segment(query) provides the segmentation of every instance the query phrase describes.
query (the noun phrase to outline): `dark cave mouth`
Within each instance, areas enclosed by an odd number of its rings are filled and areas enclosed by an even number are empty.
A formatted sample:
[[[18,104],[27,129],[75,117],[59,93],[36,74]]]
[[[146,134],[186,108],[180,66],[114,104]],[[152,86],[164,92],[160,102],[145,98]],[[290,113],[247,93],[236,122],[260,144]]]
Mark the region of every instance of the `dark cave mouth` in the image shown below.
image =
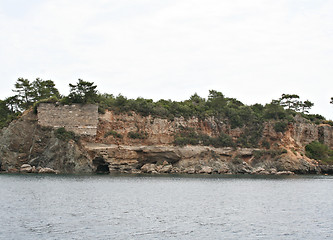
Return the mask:
[[[93,160],[93,165],[96,166],[96,171],[94,172],[104,174],[109,174],[110,172],[108,164],[102,157],[98,157]]]
[[[98,165],[96,169],[96,173],[99,173],[106,174],[110,173],[108,165]]]

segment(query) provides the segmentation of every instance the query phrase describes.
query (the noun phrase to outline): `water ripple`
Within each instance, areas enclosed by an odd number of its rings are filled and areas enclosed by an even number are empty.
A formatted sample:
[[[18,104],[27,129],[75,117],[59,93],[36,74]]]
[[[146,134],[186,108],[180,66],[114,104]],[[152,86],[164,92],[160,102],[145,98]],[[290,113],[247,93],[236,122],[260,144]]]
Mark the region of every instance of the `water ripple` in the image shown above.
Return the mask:
[[[316,176],[312,177],[278,178],[235,177],[219,178],[211,177],[207,178],[159,177],[123,177],[101,176],[45,176],[9,175],[1,174],[0,179],[0,239],[141,239],[305,239],[333,239],[333,203],[332,199],[333,193],[332,177]]]

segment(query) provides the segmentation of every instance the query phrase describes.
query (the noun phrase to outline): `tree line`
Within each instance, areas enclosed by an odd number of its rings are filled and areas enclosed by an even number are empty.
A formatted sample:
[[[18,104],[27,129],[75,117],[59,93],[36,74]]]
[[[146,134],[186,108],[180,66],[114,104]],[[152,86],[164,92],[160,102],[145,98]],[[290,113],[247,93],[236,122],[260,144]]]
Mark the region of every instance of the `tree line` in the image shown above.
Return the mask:
[[[67,96],[61,95],[52,80],[43,80],[39,78],[33,81],[27,80],[29,79],[19,78],[14,85],[14,89],[12,90],[15,94],[3,100],[0,100],[0,128],[8,125],[11,121],[19,116],[26,110],[30,108],[34,105],[42,101],[49,102],[53,102],[60,101],[65,104],[78,103],[94,103],[98,96],[96,88],[98,88],[93,83],[84,81],[79,79],[77,84],[69,84],[70,90],[70,94]]]
[[[295,94],[282,94],[281,98],[272,101],[268,105],[256,104],[248,106],[236,99],[227,97],[221,92],[214,90],[210,90],[207,99],[201,97],[195,93],[188,100],[180,101],[164,100],[154,101],[151,99],[145,99],[140,97],[136,99],[129,99],[120,94],[116,96],[106,93],[102,94],[97,91],[97,86],[92,82],[83,81],[81,78],[74,84],[69,83],[70,92],[68,96],[61,95],[52,80],[43,80],[39,78],[32,81],[23,78],[19,78],[14,85],[14,95],[3,100],[0,100],[0,128],[4,127],[24,111],[41,102],[59,102],[64,104],[81,103],[93,103],[99,105],[99,110],[102,114],[106,109],[118,112],[129,112],[134,111],[144,116],[152,115],[154,117],[160,117],[172,120],[176,117],[183,117],[187,118],[196,117],[203,119],[212,116],[225,120],[233,128],[247,126],[253,133],[260,123],[266,120],[273,119],[280,121],[291,121],[293,116],[298,113],[314,122],[326,120],[323,116],[319,115],[308,114],[310,109],[314,105],[310,100],[301,101],[299,96]],[[333,96],[330,101],[333,105]]]

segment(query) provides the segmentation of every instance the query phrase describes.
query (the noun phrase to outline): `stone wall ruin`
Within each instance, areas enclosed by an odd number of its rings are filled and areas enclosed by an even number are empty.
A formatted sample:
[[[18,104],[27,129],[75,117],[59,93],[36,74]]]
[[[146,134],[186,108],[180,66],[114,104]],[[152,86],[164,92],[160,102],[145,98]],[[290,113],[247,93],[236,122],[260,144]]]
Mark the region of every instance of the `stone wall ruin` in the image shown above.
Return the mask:
[[[98,106],[93,104],[79,104],[65,105],[49,103],[40,103],[37,109],[38,115],[38,124],[42,126],[48,127],[59,128],[64,127],[68,131],[73,131],[75,134],[80,135],[96,136],[97,131],[98,119]]]

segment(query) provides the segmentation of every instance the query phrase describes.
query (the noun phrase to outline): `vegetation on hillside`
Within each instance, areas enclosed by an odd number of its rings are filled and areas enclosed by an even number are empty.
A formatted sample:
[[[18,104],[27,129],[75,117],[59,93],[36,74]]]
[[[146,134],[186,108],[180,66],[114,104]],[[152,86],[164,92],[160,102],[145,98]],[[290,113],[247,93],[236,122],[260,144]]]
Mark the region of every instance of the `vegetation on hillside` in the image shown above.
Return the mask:
[[[320,160],[324,163],[329,164],[333,164],[333,150],[329,149],[330,148],[326,145],[317,141],[313,141],[305,147],[306,152],[306,156],[313,159]]]
[[[180,131],[180,133],[175,136],[175,140],[174,141],[175,145],[184,146],[188,144],[193,145],[197,145],[201,144],[206,146],[223,147],[236,147],[236,144],[235,144],[230,136],[222,132],[219,136],[215,137],[211,137],[207,135],[202,133],[198,133],[192,128],[185,128]]]
[[[180,101],[164,100],[154,101],[151,99],[145,99],[140,97],[136,99],[129,99],[120,94],[117,96],[107,93],[102,94],[97,91],[97,86],[92,82],[88,82],[78,78],[78,82],[74,84],[69,84],[70,92],[68,96],[64,96],[60,94],[52,80],[43,80],[38,78],[32,82],[27,79],[19,78],[14,85],[13,92],[16,94],[0,101],[0,128],[4,127],[23,112],[33,106],[37,109],[37,105],[42,102],[59,102],[63,104],[82,103],[91,103],[99,105],[99,112],[103,113],[107,110],[111,110],[117,113],[130,113],[133,111],[143,116],[148,116],[166,118],[172,121],[177,117],[183,117],[186,119],[196,117],[202,120],[212,117],[228,125],[231,129],[242,128],[243,134],[236,140],[231,139],[231,137],[223,133],[219,136],[211,137],[203,134],[193,129],[180,129],[179,133],[175,136],[175,144],[180,145],[193,144],[211,145],[216,147],[229,146],[256,147],[260,146],[269,149],[271,145],[266,141],[261,139],[263,127],[263,123],[267,121],[273,121],[275,132],[285,132],[292,121],[297,114],[317,124],[322,123],[327,123],[333,125],[333,121],[327,121],[323,116],[316,114],[309,114],[309,111],[314,104],[308,100],[301,101],[299,96],[295,94],[282,94],[281,98],[264,105],[260,104],[246,105],[234,98],[227,97],[221,92],[214,90],[210,90],[207,99],[201,97],[195,93],[188,100]],[[148,137],[145,132],[129,132],[128,137],[134,139],[144,139]],[[117,138],[123,137],[115,132],[110,132],[106,134]],[[333,97],[330,102],[333,104]]]
[[[78,141],[79,137],[75,135],[75,133],[71,131],[68,131],[63,127],[56,129],[54,133],[55,133],[55,136],[59,139],[67,142],[67,141],[71,140]]]
[[[115,138],[120,138],[120,139],[124,137],[119,133],[118,133],[115,131],[111,130],[107,132],[104,134],[105,139],[106,138],[109,136],[113,136]]]

